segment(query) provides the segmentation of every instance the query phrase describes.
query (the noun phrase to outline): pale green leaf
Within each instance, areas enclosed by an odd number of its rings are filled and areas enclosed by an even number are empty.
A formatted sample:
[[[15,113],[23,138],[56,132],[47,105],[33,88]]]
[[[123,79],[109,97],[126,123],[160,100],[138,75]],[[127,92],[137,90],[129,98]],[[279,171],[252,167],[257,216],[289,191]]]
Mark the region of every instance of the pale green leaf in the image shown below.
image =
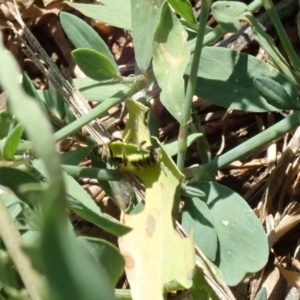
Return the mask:
[[[180,122],[185,96],[183,76],[184,72],[189,61],[189,52],[186,45],[187,38],[187,34],[186,32],[177,18],[171,11],[166,1],[162,8],[162,9],[160,22],[155,33],[154,42],[153,63],[153,67],[156,79],[161,89],[160,99],[163,104],[176,120]]]
[[[131,19],[130,0],[113,0],[115,1],[107,0],[101,0],[101,2],[94,4],[88,4],[69,2],[65,2],[70,6],[79,11],[84,15],[90,18],[106,23],[106,24],[125,29],[131,30]]]

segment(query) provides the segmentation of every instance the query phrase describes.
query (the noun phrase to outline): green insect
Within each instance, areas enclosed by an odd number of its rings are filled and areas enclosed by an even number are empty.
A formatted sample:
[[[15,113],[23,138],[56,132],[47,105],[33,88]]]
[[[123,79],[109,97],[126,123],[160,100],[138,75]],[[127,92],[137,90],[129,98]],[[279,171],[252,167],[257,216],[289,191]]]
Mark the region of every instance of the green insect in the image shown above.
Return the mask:
[[[160,152],[159,148],[155,148],[152,144],[150,137],[149,131],[146,124],[146,116],[148,108],[138,102],[130,100],[125,101],[125,105],[129,113],[129,120],[124,131],[123,140],[114,140],[106,144],[99,146],[94,150],[100,159],[115,165],[120,168],[122,166],[128,167],[130,169],[132,166],[137,169],[151,167],[159,163],[160,157]]]
[[[144,168],[153,166],[159,162],[160,157],[159,150],[151,146],[146,147],[148,148],[138,146],[138,145],[130,143],[124,143],[123,141],[117,140],[104,145],[98,146],[95,150],[98,157],[102,160],[108,162],[117,166],[118,167],[122,166],[122,165],[126,167],[131,165],[137,168]]]

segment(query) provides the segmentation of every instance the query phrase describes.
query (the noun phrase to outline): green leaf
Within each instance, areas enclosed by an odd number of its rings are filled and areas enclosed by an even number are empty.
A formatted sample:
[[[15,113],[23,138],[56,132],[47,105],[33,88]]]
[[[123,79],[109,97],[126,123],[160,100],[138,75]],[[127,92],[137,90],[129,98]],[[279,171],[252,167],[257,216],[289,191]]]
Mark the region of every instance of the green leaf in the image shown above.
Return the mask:
[[[0,167],[0,184],[12,190],[20,199],[24,199],[24,195],[21,191],[20,189],[22,185],[28,184],[32,185],[33,184],[40,184],[40,182],[34,177],[28,173],[26,172],[20,171],[22,170],[6,167]]]
[[[279,83],[274,80],[270,78],[259,76],[261,77],[256,77],[253,82],[255,87],[256,87],[261,96],[265,98],[268,103],[281,110],[296,110],[300,108],[300,104],[296,102],[298,97],[296,99],[292,99],[287,92]]]
[[[90,154],[92,168],[100,168],[109,169],[112,167],[108,164],[110,163],[106,163],[98,158],[93,151]],[[98,182],[101,187],[109,197],[113,197],[112,187],[110,181],[104,180],[98,180]]]
[[[112,54],[107,45],[95,30],[80,18],[76,16],[66,12],[60,12],[60,18],[61,24],[66,34],[76,48],[86,48],[94,50],[102,54],[109,59],[111,63],[114,67],[117,72],[118,67]]]
[[[98,81],[93,80],[90,78],[87,77],[83,78],[75,78],[74,81],[75,84],[78,88],[84,97],[89,101],[93,101],[102,102],[115,94],[119,91],[124,89],[125,88],[125,84],[117,82],[107,82],[103,83]]]
[[[194,24],[198,23],[197,22],[193,13],[192,7],[190,2],[186,0],[168,0],[169,3],[178,15],[179,15],[188,22]]]
[[[114,287],[109,276],[104,268],[100,268],[95,263],[94,259],[87,253],[82,244],[78,243],[72,229],[68,225],[65,214],[60,214],[56,211],[52,210],[47,216],[43,231],[43,241],[41,247],[41,255],[43,263],[43,270],[46,274],[50,285],[50,299],[64,300],[68,299],[77,300],[97,300],[101,299],[114,300]]]
[[[197,269],[194,269],[193,284],[190,290],[190,292],[194,300],[199,299],[212,300],[216,300],[220,299],[213,290],[208,284],[205,279],[203,274]]]
[[[271,78],[283,86],[292,99],[296,99],[297,92],[293,84],[284,77],[277,69],[266,63],[251,56],[228,49],[215,47],[204,47],[202,51],[195,93],[199,97],[205,100],[220,106],[233,109],[255,112],[278,111],[275,107],[267,103],[264,99],[253,86],[253,81],[255,77],[262,76]],[[187,75],[190,71],[190,64],[186,71]]]
[[[241,2],[235,1],[228,1],[224,2],[220,1],[212,4],[211,8],[213,17],[215,18],[217,22],[221,25],[224,30],[228,32],[234,32],[234,33],[239,31],[241,27],[240,21],[238,17],[241,14],[247,11],[250,11],[247,5]]]
[[[23,126],[19,124],[11,130],[10,131],[6,137],[2,142],[1,152],[3,156],[6,160],[10,160],[13,161],[15,152],[19,145],[21,141],[21,137],[23,133]]]
[[[49,84],[49,88],[48,92],[50,92],[46,94],[45,102],[48,109],[50,113],[56,115],[58,119],[59,119],[62,121],[64,120],[66,115],[65,104],[64,100],[60,94],[57,91],[51,82],[50,80]]]
[[[79,11],[84,15],[88,17],[108,24],[117,27],[129,30],[131,30],[131,19],[130,0],[113,0],[115,1],[107,0],[101,0],[101,3],[95,4],[86,4],[70,2],[65,2],[70,6]]]
[[[161,0],[153,2],[144,0],[131,0],[131,18],[133,33],[133,37],[135,53],[135,57],[139,68],[141,72],[145,74],[150,64],[152,58],[153,52],[153,39],[155,31],[160,20],[160,9],[162,1]]]
[[[2,199],[7,208],[8,211],[13,219],[17,219],[16,218],[20,213],[22,210],[21,202],[20,200],[15,194],[11,193],[6,193],[2,194]]]
[[[287,61],[283,56],[277,47],[274,41],[263,29],[259,24],[254,16],[250,13],[244,15],[244,20],[251,25],[254,35],[255,39],[260,45],[267,53],[269,58],[271,59],[273,63],[281,73],[285,75],[292,83],[300,85],[300,80],[298,75],[294,71]],[[271,77],[263,74],[259,74],[262,76]]]
[[[268,259],[269,249],[266,234],[259,220],[247,203],[237,194],[228,188],[217,183],[213,182],[202,182],[196,186],[206,193],[206,201],[207,205],[210,210],[213,217],[213,223],[218,235],[219,247],[219,251],[218,258],[215,263],[221,271],[227,284],[232,287],[240,282],[247,276],[258,271],[266,265]]]
[[[1,139],[5,138],[8,134],[11,127],[13,123],[13,119],[11,114],[5,111],[1,111],[0,114],[0,139]]]
[[[254,300],[267,300],[267,291],[265,287],[262,287],[256,295]]]
[[[176,140],[172,142],[168,142],[163,146],[165,150],[168,154],[170,156],[174,156],[177,154],[178,150],[178,140]],[[200,137],[204,134],[200,133],[194,133],[189,135],[188,134],[187,143],[187,147],[188,147],[192,144]]]
[[[82,147],[84,148],[79,148],[73,151],[68,151],[66,152],[61,155],[62,161],[63,164],[67,165],[71,165],[75,166],[79,164],[81,162],[87,157],[91,150],[91,147]]]
[[[153,64],[153,68],[157,82],[162,90],[160,96],[161,101],[163,104],[176,120],[180,122],[183,105],[183,100],[185,97],[183,74],[188,63],[189,59],[189,52],[186,44],[187,38],[187,34],[177,18],[171,11],[166,1],[162,7],[161,17],[160,22],[155,33],[154,41]]]
[[[106,231],[118,237],[123,235],[127,233],[132,229],[111,218],[107,218],[101,213],[100,209],[89,195],[72,177],[65,174],[65,179],[68,196],[67,200],[69,206],[71,210],[84,219],[92,223]]]
[[[94,50],[84,48],[72,51],[72,56],[82,71],[89,77],[95,80],[102,81],[110,80],[116,77],[117,73],[114,67],[111,63],[109,59],[102,54]]]
[[[23,81],[22,83],[25,90],[28,95],[33,97],[41,106],[43,108],[46,110],[45,104],[39,96],[38,92],[33,84],[31,79],[30,78],[25,71],[24,73],[23,71],[23,75],[22,79]]]
[[[41,238],[40,257],[43,264],[43,273],[47,278],[50,285],[49,292],[50,292],[49,299],[65,300],[66,299],[79,300],[114,299],[114,289],[105,271],[95,268],[93,261],[77,243],[66,214],[66,195],[59,157],[56,152],[51,130],[51,126],[40,108],[33,99],[26,94],[19,84],[20,71],[16,62],[11,54],[0,44],[0,64],[6,68],[0,68],[0,83],[3,89],[5,89],[10,102],[10,106],[16,117],[24,127],[29,137],[33,144],[36,155],[40,157],[46,169],[50,181],[49,188],[37,191],[31,188],[31,195],[39,195],[44,211],[44,215]],[[39,283],[31,269],[27,267],[28,278],[23,277],[23,281],[30,279],[26,284],[32,284],[31,289],[37,294],[36,287]],[[27,185],[27,191],[32,186]],[[25,187],[23,184],[23,191]]]
[[[110,278],[111,282],[115,286],[123,273],[125,264],[125,260],[117,248],[113,245],[104,240],[95,238],[79,237],[78,241],[82,243],[86,249],[90,254],[98,265],[103,269],[105,269]]]
[[[181,194],[189,198],[198,197],[204,197],[205,195],[205,193],[197,188],[186,184],[182,184],[181,187]]]
[[[1,249],[0,252],[0,274],[1,290],[3,290],[3,286],[7,286],[15,288],[20,288],[20,284],[18,282],[18,275],[16,269],[11,260],[11,258],[7,252]]]
[[[210,211],[205,202],[202,201],[198,198],[194,197],[185,201],[184,211],[182,217],[182,224],[186,232],[191,232],[191,228],[193,228],[194,235],[194,239],[195,243],[211,261],[215,261],[218,247],[218,242],[216,230],[215,231],[213,217]]]

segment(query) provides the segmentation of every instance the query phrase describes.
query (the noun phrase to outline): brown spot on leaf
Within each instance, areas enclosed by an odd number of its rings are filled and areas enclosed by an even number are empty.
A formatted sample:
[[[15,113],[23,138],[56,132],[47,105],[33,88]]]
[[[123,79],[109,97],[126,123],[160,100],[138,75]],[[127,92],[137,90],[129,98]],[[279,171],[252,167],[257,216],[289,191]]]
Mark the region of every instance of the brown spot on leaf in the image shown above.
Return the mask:
[[[151,215],[150,214],[147,218],[147,227],[146,229],[149,236],[152,236],[155,230],[156,222],[153,216]]]
[[[159,44],[160,49],[161,51],[164,55],[166,59],[170,64],[171,65],[174,67],[178,67],[181,63],[183,59],[181,58],[177,58],[171,55],[167,50],[164,45],[165,44]]]
[[[125,264],[126,268],[130,269],[134,267],[134,261],[130,255],[124,255],[123,253],[123,256],[125,260]]]

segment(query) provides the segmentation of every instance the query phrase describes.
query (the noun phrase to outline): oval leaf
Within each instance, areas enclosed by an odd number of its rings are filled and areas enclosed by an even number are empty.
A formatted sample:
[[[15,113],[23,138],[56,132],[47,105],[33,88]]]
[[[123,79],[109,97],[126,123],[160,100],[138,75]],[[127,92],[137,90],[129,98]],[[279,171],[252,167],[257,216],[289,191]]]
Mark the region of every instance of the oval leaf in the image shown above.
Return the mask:
[[[60,12],[60,18],[61,24],[66,34],[76,48],[86,48],[91,49],[97,51],[102,54],[109,59],[111,63],[114,67],[117,72],[118,68],[114,58],[107,45],[95,30],[80,18],[74,15],[64,12]]]
[[[216,20],[222,27],[225,31],[230,32],[237,32],[239,31],[241,27],[240,22],[238,18],[239,15],[244,12],[249,11],[249,9],[247,5],[241,2],[230,1],[226,1],[224,2],[221,1],[213,3],[212,8],[211,6],[213,16]]]
[[[95,80],[99,81],[103,81],[110,80],[116,77],[117,73],[114,67],[111,63],[109,59],[102,54],[94,50],[88,49],[86,48],[77,49],[72,52],[72,56],[76,63],[87,76]]]
[[[219,258],[215,262],[223,274],[226,283],[230,286],[236,285],[244,279],[250,273],[254,273],[261,269],[267,262],[269,253],[269,249],[266,234],[260,222],[245,200],[236,193],[224,186],[214,182],[203,182],[196,186],[206,193],[206,203],[212,214],[214,225],[218,235],[219,245]]]
[[[218,245],[217,234],[214,225],[213,217],[210,211],[205,202],[201,201],[199,198],[193,197],[195,198],[189,199],[185,202],[184,211],[182,217],[182,224],[186,232],[190,232],[192,227],[194,232],[194,241],[197,246],[203,251],[207,258],[208,258],[213,262],[216,258],[217,251]]]

